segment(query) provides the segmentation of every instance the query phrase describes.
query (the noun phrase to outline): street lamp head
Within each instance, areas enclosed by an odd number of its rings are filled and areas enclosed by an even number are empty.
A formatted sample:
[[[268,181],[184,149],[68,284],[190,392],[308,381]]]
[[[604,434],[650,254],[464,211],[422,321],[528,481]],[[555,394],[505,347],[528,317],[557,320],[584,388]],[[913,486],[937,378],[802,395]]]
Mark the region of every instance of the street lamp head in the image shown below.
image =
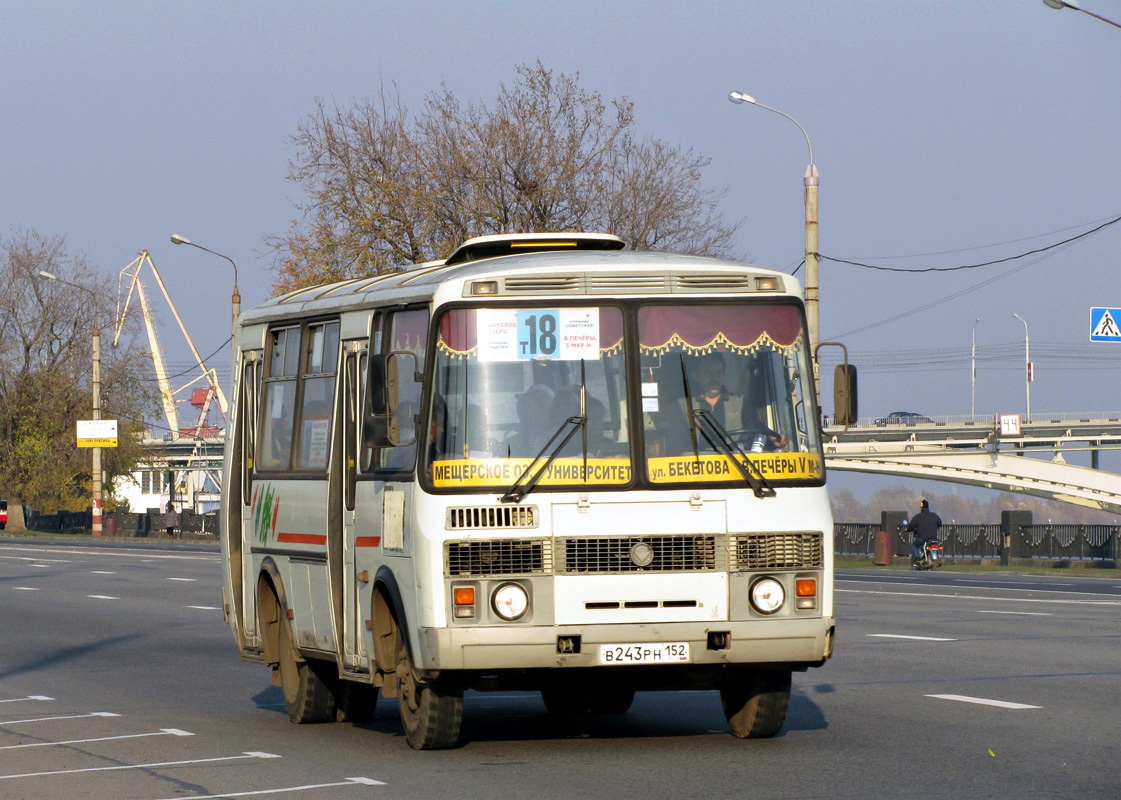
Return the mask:
[[[185,237],[178,234],[173,234],[171,237],[171,242],[176,245],[185,244],[192,244],[189,239]]]
[[[1053,9],[1060,10],[1067,7],[1079,9],[1079,5],[1077,0],[1043,0],[1044,4]]]
[[[735,91],[729,92],[729,100],[735,104],[741,104],[745,102],[755,104],[756,102],[755,98],[745,93]]]
[[[49,272],[40,270],[39,275],[44,278],[51,280],[58,280],[57,276]]]

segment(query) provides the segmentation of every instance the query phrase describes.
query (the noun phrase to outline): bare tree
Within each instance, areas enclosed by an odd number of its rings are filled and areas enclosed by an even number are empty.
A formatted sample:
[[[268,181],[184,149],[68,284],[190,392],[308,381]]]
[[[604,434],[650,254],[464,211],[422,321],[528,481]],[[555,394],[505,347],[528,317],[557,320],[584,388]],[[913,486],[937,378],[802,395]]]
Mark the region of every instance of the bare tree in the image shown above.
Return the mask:
[[[0,278],[6,290],[0,294],[0,496],[13,502],[23,501],[41,508],[84,509],[90,504],[91,460],[89,453],[76,447],[76,420],[91,418],[92,331],[96,323],[108,331],[102,342],[112,339],[112,292],[97,285],[85,258],[68,256],[64,238],[20,231],[0,240]],[[142,353],[131,347],[112,348],[102,347],[102,417],[118,419],[119,447],[104,450],[103,468],[109,479],[129,471],[142,454],[135,433],[143,429],[142,417],[152,404],[152,385],[142,378]],[[93,295],[60,282],[41,279],[40,270],[91,290]]]
[[[717,208],[726,191],[706,188],[701,179],[710,160],[688,149],[636,135],[633,104],[624,97],[606,103],[599,94],[581,89],[578,75],[556,74],[539,64],[517,66],[514,84],[501,86],[494,104],[463,103],[445,86],[428,96],[415,119],[397,96],[382,87],[377,97],[345,110],[318,100],[315,111],[298,126],[288,178],[304,187],[305,198],[297,203],[300,214],[286,234],[268,239],[277,254],[275,292],[279,294],[303,286],[383,272],[407,264],[446,256],[465,238],[492,233],[585,230],[617,233],[634,249],[659,249],[707,255],[725,255],[739,223],[725,224]]]

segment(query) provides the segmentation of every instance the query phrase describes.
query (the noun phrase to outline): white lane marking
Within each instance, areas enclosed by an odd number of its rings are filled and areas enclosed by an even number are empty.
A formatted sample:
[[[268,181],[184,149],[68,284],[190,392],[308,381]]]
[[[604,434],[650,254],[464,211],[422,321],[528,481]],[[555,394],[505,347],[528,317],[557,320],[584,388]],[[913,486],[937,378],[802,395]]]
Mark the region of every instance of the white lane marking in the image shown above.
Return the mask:
[[[123,739],[129,739],[168,735],[181,736],[191,736],[195,734],[177,729],[162,729],[157,732],[85,739],[53,742],[36,742],[16,745],[0,746],[0,750],[19,749],[35,747],[67,745],[100,742]]]
[[[117,574],[116,571],[92,570],[90,574],[105,574],[103,575]]]
[[[215,553],[154,553],[146,552],[142,549],[118,547],[94,548],[72,547],[67,545],[66,552],[87,556],[118,556],[128,558],[140,558],[144,560],[160,559],[177,560],[197,560],[216,561],[221,557]],[[5,551],[57,553],[57,548],[5,545]],[[35,558],[27,558],[23,560],[50,561],[58,561],[63,564],[71,561],[60,559]],[[10,558],[19,558],[15,556],[2,556]]]
[[[120,714],[109,712],[93,712],[88,714],[58,716],[20,720],[8,721],[1,723],[5,726],[27,723],[61,720],[72,719],[96,717],[119,717]]]
[[[174,577],[170,577],[166,579],[170,581],[193,582],[197,581],[197,579],[193,578]]]
[[[60,559],[35,558],[26,556],[20,556],[0,555],[0,559],[13,560],[61,563],[70,563],[70,560]],[[9,548],[12,549],[21,549],[19,548]]]
[[[947,642],[958,641],[957,639],[951,638],[929,637],[908,635],[886,634],[869,634],[866,636],[873,637],[910,640],[923,641],[934,641]]]
[[[1112,606],[1121,606],[1121,601],[1056,599],[1030,598],[1003,598],[984,596],[972,596],[968,595],[894,591],[845,589],[835,588],[835,593],[850,593],[880,595],[911,596],[916,597],[983,601],[1062,604]]]
[[[53,697],[41,696],[29,696],[21,698],[16,698],[0,700],[0,703],[20,702],[28,700],[47,701],[54,701]]]
[[[1013,588],[994,586],[978,586],[976,587],[962,587],[965,588],[985,588],[994,591],[1022,591],[1026,593],[1035,593],[1060,594],[1082,596],[1093,596],[1116,597],[1115,593],[1093,592],[1076,592],[1033,588],[1025,587]],[[866,582],[848,581],[851,583],[868,583]],[[930,586],[935,586],[938,584],[926,584]],[[847,591],[859,591],[857,590],[844,590]],[[942,596],[940,595],[930,595],[933,596]]]
[[[263,759],[274,758],[280,758],[280,756],[261,752],[246,752],[240,755],[180,761],[159,762],[143,764],[61,770],[5,775],[0,775],[0,780],[29,777],[38,777],[65,774],[75,774],[93,772],[175,766],[259,758]]]
[[[1035,612],[1013,611],[983,610],[976,610],[977,613],[1011,615],[1042,616],[1052,616],[1051,612]]]
[[[36,568],[50,568],[50,564],[38,563],[28,564],[28,566]]]
[[[219,607],[209,606],[193,605],[184,606],[187,608],[202,610],[220,610]]]
[[[30,591],[39,591],[41,588],[37,587],[15,586],[17,587],[12,587],[17,590]]]
[[[932,694],[924,696],[933,698],[963,702],[1017,710],[1036,709],[1042,708],[1039,706],[1031,705],[981,698],[949,694]]]
[[[277,794],[325,788],[339,787],[353,785],[365,785],[370,786],[387,785],[383,782],[363,777],[352,777],[340,782],[308,785],[242,792],[226,793],[214,795],[196,795],[190,796],[190,800],[204,800],[216,798],[229,798],[268,794]],[[184,800],[183,795],[175,798],[166,798],[162,800]]]
[[[93,599],[114,600],[119,600],[120,597],[100,595],[95,595],[91,594],[86,596]]]
[[[954,578],[954,581],[960,583],[973,583],[991,585],[999,585],[1017,587],[1030,591],[1041,591],[1032,588],[1021,583],[1009,581],[997,581],[978,579]],[[1047,585],[1052,586],[1074,586],[1074,583],[1052,583],[1048,582]]]

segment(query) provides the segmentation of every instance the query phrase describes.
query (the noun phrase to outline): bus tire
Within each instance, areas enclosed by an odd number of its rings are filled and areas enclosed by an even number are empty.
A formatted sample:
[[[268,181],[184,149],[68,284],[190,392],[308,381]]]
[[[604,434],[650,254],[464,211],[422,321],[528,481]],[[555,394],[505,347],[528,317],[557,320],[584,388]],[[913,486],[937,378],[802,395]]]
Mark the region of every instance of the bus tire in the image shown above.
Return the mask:
[[[333,720],[335,716],[335,698],[330,686],[320,676],[308,661],[299,655],[293,643],[290,622],[281,618],[278,633],[278,646],[279,668],[282,692],[290,720],[297,724],[319,723]]]
[[[347,681],[340,681],[339,689],[336,695],[336,721],[357,723],[370,721],[374,717],[378,694],[378,689],[372,685]]]
[[[607,685],[595,688],[589,696],[588,705],[591,713],[605,715],[618,715],[626,713],[632,705],[635,698],[635,689]]]
[[[720,693],[724,713],[732,733],[739,738],[766,738],[775,736],[782,728],[787,714],[791,687],[791,672],[787,670],[729,670],[721,680]]]
[[[463,694],[461,688],[447,683],[435,682],[424,682],[417,680],[404,638],[399,632],[396,638],[395,682],[401,721],[409,747],[418,750],[446,749],[455,746],[459,739],[463,709]]]

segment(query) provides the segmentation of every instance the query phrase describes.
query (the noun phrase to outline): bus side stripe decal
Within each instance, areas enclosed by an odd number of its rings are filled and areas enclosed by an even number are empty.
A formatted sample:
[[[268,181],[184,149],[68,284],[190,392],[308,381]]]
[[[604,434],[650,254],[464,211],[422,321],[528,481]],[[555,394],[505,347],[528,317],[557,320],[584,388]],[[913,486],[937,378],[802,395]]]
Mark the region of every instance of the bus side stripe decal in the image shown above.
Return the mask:
[[[277,542],[300,544],[325,545],[327,540],[326,535],[321,534],[283,533],[277,533]]]
[[[358,536],[355,540],[355,547],[376,547],[380,546],[381,536]]]

